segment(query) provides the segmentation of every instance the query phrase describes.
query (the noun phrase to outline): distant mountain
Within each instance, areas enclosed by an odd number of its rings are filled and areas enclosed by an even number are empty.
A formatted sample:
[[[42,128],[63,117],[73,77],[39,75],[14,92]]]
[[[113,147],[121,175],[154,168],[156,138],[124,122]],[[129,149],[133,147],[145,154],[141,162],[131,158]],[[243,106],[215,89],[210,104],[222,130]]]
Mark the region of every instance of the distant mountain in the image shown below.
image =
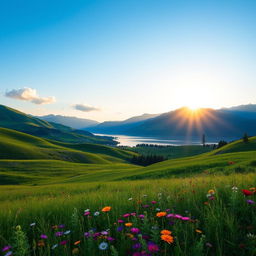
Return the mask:
[[[180,136],[181,137],[187,136],[188,137],[202,136],[203,133],[212,138],[239,138],[246,132],[250,135],[256,135],[256,112],[252,113],[244,111],[241,114],[241,111],[229,109],[221,109],[217,110],[211,109],[202,109],[196,112],[193,112],[187,108],[181,108],[177,110],[168,112],[156,117],[145,121],[135,128],[130,129],[126,131],[126,134],[133,135],[147,136],[174,137]]]
[[[124,134],[130,129],[138,127],[141,124],[145,121],[158,116],[160,114],[143,114],[143,115],[132,117],[123,121],[106,121],[95,126],[89,127],[88,128],[89,131],[97,133],[118,134]]]
[[[96,136],[89,132],[80,130],[76,130],[64,125],[45,121],[19,111],[0,104],[0,127],[12,129],[33,135],[49,139],[53,139],[58,141],[76,143],[93,143],[115,145],[116,143],[112,137]]]
[[[256,135],[256,105],[250,104],[229,108],[225,108],[216,110],[212,109],[202,109],[199,111],[193,112],[185,107],[165,113],[157,115],[144,115],[137,117],[131,118],[121,122],[104,122],[93,127],[90,127],[89,130],[97,133],[116,134],[139,136],[178,138],[189,138],[193,137],[200,138],[203,133],[209,138],[222,139],[233,139],[242,137],[245,132],[251,135]]]
[[[37,118],[44,120],[48,122],[52,122],[61,124],[76,129],[84,129],[88,127],[97,125],[99,122],[93,120],[80,118],[68,116],[56,115],[54,115],[50,114],[52,115],[41,116],[37,116]]]

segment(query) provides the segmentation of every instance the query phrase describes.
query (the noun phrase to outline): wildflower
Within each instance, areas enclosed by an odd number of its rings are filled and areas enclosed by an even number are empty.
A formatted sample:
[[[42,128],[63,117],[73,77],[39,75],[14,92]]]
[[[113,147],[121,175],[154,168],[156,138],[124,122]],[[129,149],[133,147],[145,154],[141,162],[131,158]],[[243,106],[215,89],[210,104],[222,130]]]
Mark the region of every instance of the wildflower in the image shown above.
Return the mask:
[[[127,213],[123,215],[124,218],[128,218],[130,215],[130,213]]]
[[[108,235],[108,232],[106,231],[102,231],[101,234],[104,235]]]
[[[124,221],[120,219],[121,220],[116,221],[119,223],[124,223]]]
[[[149,208],[151,206],[147,205],[144,205],[141,207],[145,208]]]
[[[252,200],[247,200],[246,202],[249,204],[254,204],[256,203]]]
[[[130,201],[134,199],[132,197],[127,200]]]
[[[141,214],[137,216],[142,219],[145,218],[145,215]]]
[[[107,206],[103,208],[102,211],[103,212],[108,212],[112,209],[111,208],[110,206]]]
[[[89,216],[90,214],[90,212],[88,210],[86,213],[85,211],[83,215],[85,216]]]
[[[138,234],[140,232],[139,228],[137,228],[133,227],[133,229],[132,227],[130,231],[135,234]]]
[[[117,229],[118,232],[121,232],[123,229],[122,225],[121,227],[120,225]]]
[[[107,237],[107,240],[110,241],[110,242],[115,240],[115,238],[111,237]]]
[[[152,204],[156,204],[158,202],[156,201],[151,201]]]
[[[253,233],[249,233],[245,236],[248,236],[246,237],[253,240],[256,239],[256,235],[252,234]]]
[[[205,245],[210,248],[214,246],[210,243],[208,241]]]
[[[5,246],[4,246],[2,250],[2,252],[5,252],[11,249],[12,247],[9,245]]]
[[[237,192],[238,191],[238,187],[234,186],[233,185],[232,190],[233,192]]]
[[[139,249],[143,246],[139,243],[136,243],[131,247],[135,250]]]
[[[130,215],[135,217],[136,215],[136,213],[130,213],[132,214]]]
[[[168,230],[162,230],[161,233],[163,235],[171,235],[172,232]]]
[[[126,223],[125,224],[126,227],[131,227],[133,224],[130,222]]]
[[[162,240],[170,244],[174,242],[174,240],[172,236],[170,235],[161,235],[161,240]]]
[[[56,225],[52,226],[52,229],[58,229],[58,227],[59,226]]]
[[[8,252],[3,256],[10,256],[14,254],[12,253],[14,252],[10,251]]]
[[[30,227],[32,227],[36,225],[35,221],[34,223],[32,223],[31,222]]]
[[[182,216],[181,220],[187,221],[191,219],[188,217],[183,217]]]
[[[74,241],[74,245],[77,245],[81,243],[81,241],[79,240],[75,242]]]
[[[159,250],[159,246],[156,244],[152,242],[149,242],[148,245],[148,251],[152,253],[158,252]]]
[[[57,227],[61,229],[65,228],[65,225],[64,224],[61,224]]]
[[[99,216],[100,214],[99,210],[98,212],[97,210],[94,214],[94,216]]]
[[[67,235],[71,233],[71,232],[72,231],[68,230],[64,232],[64,235]]]
[[[39,237],[42,239],[47,239],[49,237],[47,235],[43,234]]]
[[[44,247],[45,245],[45,244],[44,240],[39,240],[37,244],[39,248],[40,247]]]
[[[195,232],[200,233],[200,234],[204,232],[200,231],[202,230],[196,229]]]
[[[250,190],[254,193],[256,193],[256,187],[253,187],[248,189]]]
[[[90,209],[86,209],[86,210],[83,211],[85,212],[90,212]]]
[[[163,217],[167,215],[167,213],[165,212],[159,212],[155,215],[158,217]]]
[[[58,244],[54,244],[51,248],[53,250],[58,247]]]
[[[212,189],[211,188],[208,192],[208,194],[215,194],[215,191]]]
[[[108,243],[104,242],[103,242],[99,244],[99,249],[102,250],[106,250],[108,247]]]
[[[74,248],[72,251],[73,256],[74,255],[79,254],[79,249],[78,248]]]
[[[55,233],[56,238],[57,237],[61,237],[64,233],[61,231],[59,231]]]
[[[69,242],[66,240],[64,240],[60,242],[60,245],[65,245]]]
[[[156,212],[157,210],[158,212],[162,210],[160,208],[156,208]]]
[[[246,196],[254,195],[253,194],[253,192],[249,190],[243,189],[242,188],[242,193]]]

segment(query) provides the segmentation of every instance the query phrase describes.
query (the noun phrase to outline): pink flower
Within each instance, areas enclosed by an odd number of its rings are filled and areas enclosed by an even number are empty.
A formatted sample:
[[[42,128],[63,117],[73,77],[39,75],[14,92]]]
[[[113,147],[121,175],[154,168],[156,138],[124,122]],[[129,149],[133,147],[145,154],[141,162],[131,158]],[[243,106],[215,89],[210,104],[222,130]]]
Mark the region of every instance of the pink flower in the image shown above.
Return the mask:
[[[120,219],[119,218],[118,223],[124,223],[124,221]]]
[[[152,253],[160,251],[159,250],[159,246],[158,245],[151,242],[149,243],[148,244],[148,248],[149,252],[153,252]]]
[[[132,227],[130,231],[135,234],[138,234],[140,232],[139,228],[137,228],[133,227],[133,229]]]
[[[128,218],[131,214],[129,213],[127,213],[123,215],[124,218]]]
[[[187,221],[191,219],[188,217],[182,217],[181,219],[185,221]]]
[[[156,201],[151,201],[152,204],[156,204],[158,202]]]
[[[82,215],[86,216],[90,215],[90,214],[89,210],[88,212],[84,212],[84,214]]]

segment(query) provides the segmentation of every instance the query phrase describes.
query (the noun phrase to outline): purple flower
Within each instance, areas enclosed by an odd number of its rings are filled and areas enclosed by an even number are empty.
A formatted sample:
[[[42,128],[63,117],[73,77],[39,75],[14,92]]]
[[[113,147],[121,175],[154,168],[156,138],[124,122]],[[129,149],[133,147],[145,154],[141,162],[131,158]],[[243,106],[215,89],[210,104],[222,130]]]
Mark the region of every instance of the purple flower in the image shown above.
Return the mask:
[[[102,231],[101,234],[104,235],[108,235],[108,232],[106,231]]]
[[[119,218],[118,223],[124,223],[124,221],[120,219]]]
[[[85,232],[84,235],[86,238],[90,237],[90,233],[89,232]]]
[[[256,203],[252,200],[247,200],[246,202],[249,204],[254,204]]]
[[[115,238],[111,237],[107,237],[107,240],[110,241],[110,242],[115,240]]]
[[[8,246],[4,246],[2,249],[2,253],[3,252],[10,250],[12,247],[10,245],[6,245]]]
[[[42,239],[47,239],[49,237],[47,235],[43,234],[39,237]]]
[[[139,249],[143,246],[139,243],[136,243],[131,247],[135,250]]]
[[[66,227],[65,226],[64,224],[63,224],[61,224],[57,227],[61,229]]]
[[[148,205],[144,205],[141,207],[146,208],[151,207]]]
[[[3,256],[10,256],[14,254],[12,253],[14,252],[10,251],[8,252]]]
[[[54,234],[56,235],[54,236],[59,237],[63,236],[64,233],[61,231],[59,231]]]
[[[142,219],[145,218],[145,215],[141,214],[138,216],[138,217]]]
[[[122,228],[124,227],[120,226],[118,228],[117,226],[117,231],[120,232],[124,229]]]

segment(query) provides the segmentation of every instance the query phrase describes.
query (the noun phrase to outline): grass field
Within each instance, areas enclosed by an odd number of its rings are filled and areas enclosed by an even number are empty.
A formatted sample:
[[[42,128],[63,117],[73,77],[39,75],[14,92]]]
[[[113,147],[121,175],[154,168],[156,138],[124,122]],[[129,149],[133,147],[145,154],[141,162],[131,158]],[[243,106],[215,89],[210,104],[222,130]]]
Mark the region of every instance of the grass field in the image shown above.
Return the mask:
[[[59,150],[67,150],[100,156],[108,162],[94,163],[87,163],[54,159],[15,160],[5,159],[0,160],[0,170],[1,182],[0,191],[0,245],[2,249],[2,255],[15,255],[19,256],[34,255],[131,255],[135,256],[150,255],[180,255],[184,256],[211,255],[243,255],[256,256],[256,206],[255,202],[256,164],[255,138],[251,138],[249,143],[235,142],[220,149],[195,156],[170,160],[144,167],[137,166],[124,162],[127,152],[97,145],[56,143],[44,140],[37,141],[32,135],[32,143],[35,147],[35,154],[51,150],[55,147]],[[29,140],[22,141],[23,136],[17,139],[23,148]],[[241,189],[245,189],[250,195],[245,196]],[[101,211],[105,206],[110,206],[106,212]]]

